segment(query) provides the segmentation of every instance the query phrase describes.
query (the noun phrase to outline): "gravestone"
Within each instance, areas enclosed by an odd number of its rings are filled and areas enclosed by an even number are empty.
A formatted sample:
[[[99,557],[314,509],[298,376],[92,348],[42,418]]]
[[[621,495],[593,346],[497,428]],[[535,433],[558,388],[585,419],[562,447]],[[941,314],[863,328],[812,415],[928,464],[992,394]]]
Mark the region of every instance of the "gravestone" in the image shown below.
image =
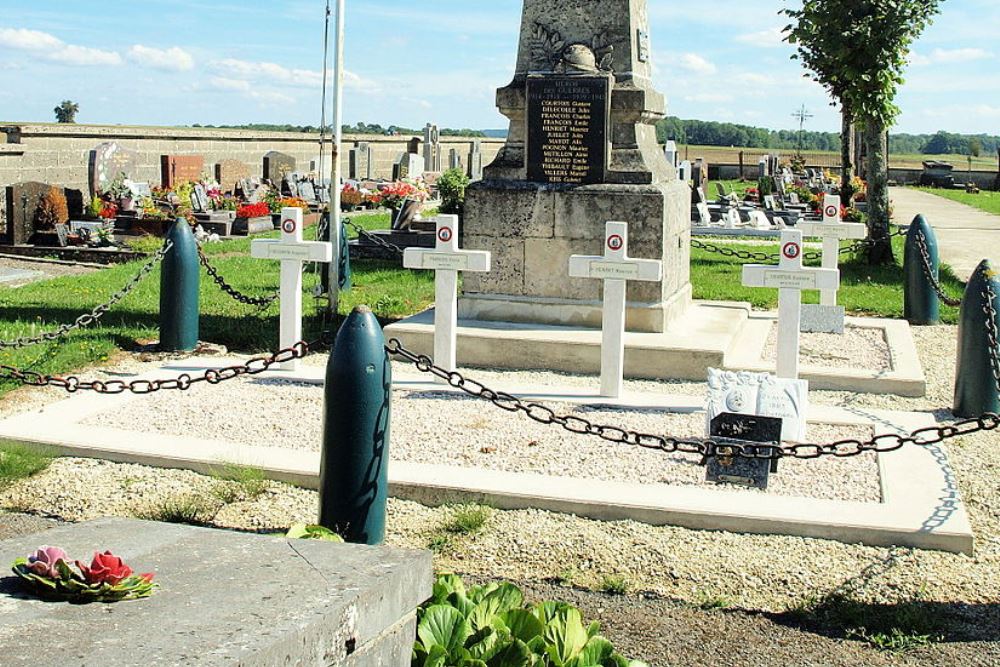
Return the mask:
[[[215,177],[223,192],[228,193],[234,193],[237,188],[237,184],[242,180],[247,179],[250,175],[250,167],[244,162],[239,160],[227,159],[219,162],[215,167]]]
[[[448,169],[462,169],[463,167],[462,157],[457,149],[453,148],[449,152],[449,156]]]
[[[437,125],[428,123],[424,128],[423,151],[425,170],[433,172],[442,172],[442,149],[440,143],[440,132]]]
[[[164,188],[172,189],[181,183],[190,182],[199,182],[202,178],[205,166],[204,157],[199,155],[162,155],[161,160],[161,183]]]
[[[373,150],[370,143],[366,142],[358,142],[355,148],[349,150],[349,178],[359,180],[372,178]],[[325,172],[327,177],[329,172]]]
[[[140,572],[153,572],[160,589],[150,598],[113,604],[80,605],[24,598],[13,576],[5,576],[0,584],[0,628],[4,667],[66,666],[211,665],[319,665],[344,667],[409,665],[416,628],[416,608],[432,594],[432,566],[429,552],[304,540],[123,519],[100,519],[0,541],[0,558],[6,565],[35,551],[42,544],[57,544],[71,555],[88,559],[95,549],[111,550]]]
[[[807,381],[782,379],[767,373],[759,373],[708,369],[708,395],[706,411],[706,431],[711,433],[712,421],[722,413],[730,413],[778,418],[782,419],[781,441],[801,442],[805,440],[809,399]]]
[[[43,196],[49,193],[53,186],[49,184],[38,182],[26,182],[8,186],[5,191],[6,229],[1,240],[4,245],[21,245],[33,242],[39,208]],[[82,194],[79,190],[69,189],[61,189],[67,199],[69,218],[82,216]]]
[[[678,180],[679,180],[685,183],[690,183],[692,176],[692,166],[691,161],[685,160],[680,163],[678,170]]]
[[[604,239],[604,220],[628,221],[635,255],[663,261],[665,274],[661,281],[628,285],[627,329],[634,331],[661,332],[690,307],[690,197],[656,140],[655,123],[665,115],[664,96],[652,88],[650,63],[641,59],[637,34],[649,31],[645,0],[594,0],[584,3],[568,3],[563,0],[525,0],[514,80],[497,92],[498,110],[511,120],[508,135],[494,162],[484,169],[484,179],[468,187],[462,244],[492,251],[495,263],[494,272],[465,276],[459,310],[462,319],[600,327],[602,287],[598,281],[567,281],[561,269],[572,255],[598,255]]]
[[[263,157],[263,178],[276,185],[280,185],[286,175],[296,170],[296,161],[293,156],[277,151],[270,151]]]
[[[153,194],[149,182],[141,182],[127,181],[126,183],[133,198],[136,202],[140,202],[144,199],[148,198],[152,198]]]
[[[471,181],[478,181],[483,179],[483,164],[482,143],[480,139],[473,140],[469,156],[469,165],[468,174]]]
[[[138,153],[123,147],[116,142],[106,142],[97,146],[90,152],[89,165],[89,180],[91,196],[105,192],[112,181],[124,173],[127,179],[135,174],[138,167]]]
[[[420,178],[424,175],[425,169],[425,162],[423,157],[417,154],[408,152],[402,154],[393,167],[393,180],[412,179]]]
[[[316,190],[313,183],[307,180],[299,183],[299,196],[305,201],[310,203],[318,201]]]
[[[726,453],[725,446],[741,447],[758,443],[763,445],[754,449],[754,453],[762,456],[771,454],[775,448],[765,446],[772,443],[776,446],[780,445],[782,432],[782,419],[778,418],[723,412],[712,419],[708,435],[723,448],[721,453]],[[767,490],[770,473],[777,472],[777,462],[765,459],[725,456],[711,457],[707,462],[706,480],[710,482],[734,484],[763,490]]]
[[[678,148],[676,142],[673,140],[668,140],[665,145],[664,154],[669,164],[676,168],[679,166],[678,160],[679,156]]]

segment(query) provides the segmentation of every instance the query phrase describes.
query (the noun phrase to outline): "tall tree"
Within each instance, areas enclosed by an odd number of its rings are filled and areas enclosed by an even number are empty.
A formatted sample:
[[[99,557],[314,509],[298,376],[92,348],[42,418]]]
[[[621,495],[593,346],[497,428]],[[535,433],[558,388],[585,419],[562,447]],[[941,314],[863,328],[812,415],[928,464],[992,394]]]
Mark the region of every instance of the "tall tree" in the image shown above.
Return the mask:
[[[869,183],[869,230],[873,242],[869,254],[869,262],[884,263],[893,261],[889,232],[890,208],[888,193],[887,132],[901,112],[894,101],[903,77],[911,45],[939,11],[942,0],[804,0],[801,10],[783,10],[798,23],[788,27],[789,36],[798,33],[809,39],[814,29],[828,31],[829,35],[816,51],[816,59],[805,62],[809,68],[824,67],[822,75],[829,90],[836,86],[837,96],[856,122],[863,125]],[[796,38],[801,52],[814,53],[810,43]],[[826,39],[839,41],[839,48],[830,47]]]
[[[70,100],[63,100],[59,106],[55,107],[54,112],[58,123],[74,123],[76,122],[75,118],[79,110],[79,105]]]

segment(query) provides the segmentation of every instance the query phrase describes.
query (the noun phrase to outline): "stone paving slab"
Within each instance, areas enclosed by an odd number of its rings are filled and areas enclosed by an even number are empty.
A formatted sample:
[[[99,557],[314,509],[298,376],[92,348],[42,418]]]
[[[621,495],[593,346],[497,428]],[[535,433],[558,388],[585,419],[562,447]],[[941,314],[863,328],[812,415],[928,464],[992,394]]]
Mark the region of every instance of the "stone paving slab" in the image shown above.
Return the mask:
[[[40,534],[0,541],[0,563],[7,564],[44,544],[60,546],[89,560],[91,551],[110,549],[140,571],[155,571],[161,590],[150,599],[106,605],[71,605],[24,598],[14,577],[0,578],[0,653],[4,667],[48,665],[122,666],[159,664],[268,666],[277,665],[377,665],[407,667],[415,634],[415,610],[432,592],[431,554],[392,548],[336,544],[130,520],[106,519],[56,528]]]

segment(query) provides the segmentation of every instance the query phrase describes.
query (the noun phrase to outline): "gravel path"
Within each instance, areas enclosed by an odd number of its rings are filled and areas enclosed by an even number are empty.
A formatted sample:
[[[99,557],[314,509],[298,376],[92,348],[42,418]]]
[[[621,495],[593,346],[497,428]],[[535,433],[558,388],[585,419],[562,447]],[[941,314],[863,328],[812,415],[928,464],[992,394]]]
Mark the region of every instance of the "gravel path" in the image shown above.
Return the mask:
[[[484,410],[482,401],[446,392],[394,390],[391,460],[519,472],[533,472],[564,477],[719,488],[704,480],[704,468],[688,454],[665,455],[655,450],[611,445],[595,438],[586,438],[495,409]],[[196,433],[201,437],[258,446],[318,451],[321,441],[322,387],[250,378],[237,380],[216,387],[203,385],[179,395],[158,394],[129,404],[128,408],[91,417],[82,423],[133,431],[139,423],[144,431],[172,435]],[[767,492],[779,495],[880,502],[881,494],[877,462],[874,454],[855,458],[784,462]],[[638,431],[697,437],[705,435],[705,413],[671,413],[652,409],[619,411],[551,402],[550,406],[558,412],[583,416],[599,424],[625,424]],[[809,439],[820,442],[875,435],[872,428],[814,425],[809,430]],[[268,406],[268,410],[241,410],[240,419],[219,418],[231,414],[235,405]],[[275,414],[298,414],[308,418],[275,421]]]
[[[916,599],[944,608],[965,610],[967,632],[979,633],[977,645],[949,642],[934,649],[923,662],[869,656],[854,662],[831,646],[830,661],[823,660],[822,646],[787,647],[789,658],[772,664],[996,664],[1000,614],[1000,432],[952,440],[947,448],[977,536],[975,557],[924,551],[900,551],[785,536],[746,535],[650,526],[633,522],[602,522],[535,510],[493,512],[481,531],[469,537],[444,532],[456,511],[452,508],[431,508],[403,501],[390,501],[388,542],[404,547],[437,546],[436,568],[472,575],[540,583],[548,579],[566,579],[583,588],[598,589],[606,576],[623,576],[635,590],[650,591],[672,600],[699,604],[707,598],[726,598],[735,609],[777,613],[840,589],[852,581],[852,597],[870,604],[890,605]],[[314,519],[317,499],[314,493],[274,483],[258,500],[224,504],[211,492],[219,482],[191,473],[64,458],[41,475],[0,494],[0,508],[25,509],[73,520],[138,513],[181,494],[206,500],[210,525],[254,530],[283,528],[295,521]],[[956,344],[955,326],[913,329],[928,380],[928,396],[916,398],[824,391],[811,392],[811,402],[864,410],[868,408],[927,411],[950,420],[950,412],[936,412],[951,404]],[[782,656],[774,642],[795,640],[770,626],[750,623],[718,626],[720,642],[728,636],[731,653],[698,637],[715,627],[703,618],[676,617],[655,609],[652,617],[663,615],[665,625],[641,625],[637,619],[635,637],[674,633],[694,637],[692,645],[671,643],[666,646],[700,655],[698,646],[718,648],[703,664],[770,664],[722,657],[746,654],[739,647],[757,647],[753,654]],[[595,378],[547,373],[475,371],[476,379],[501,387],[524,385],[545,377],[565,386],[595,386]],[[0,413],[10,413],[66,396],[53,390],[31,388],[6,397],[0,404]],[[705,383],[629,381],[626,390],[704,395]],[[125,356],[115,371],[138,371],[149,368]],[[687,664],[681,651],[664,664]],[[223,422],[233,413],[231,404],[219,417]],[[323,357],[306,360],[321,365]]]

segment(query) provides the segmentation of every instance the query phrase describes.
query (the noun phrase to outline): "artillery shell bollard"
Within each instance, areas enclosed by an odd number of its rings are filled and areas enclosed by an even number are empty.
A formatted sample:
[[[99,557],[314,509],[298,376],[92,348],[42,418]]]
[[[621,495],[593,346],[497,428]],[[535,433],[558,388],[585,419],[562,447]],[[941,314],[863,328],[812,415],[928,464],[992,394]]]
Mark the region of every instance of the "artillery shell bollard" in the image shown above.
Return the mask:
[[[391,367],[382,330],[371,309],[360,305],[350,315],[340,329],[327,366],[325,385],[323,435],[320,480],[320,524],[339,533],[349,542],[376,545],[384,540],[387,502],[391,400]]]
[[[167,238],[174,244],[163,260],[161,270],[159,325],[160,335],[159,350],[169,352],[194,350],[198,344],[199,334],[199,303],[200,269],[197,244],[190,226],[184,218],[178,218],[168,231]]]
[[[935,325],[940,323],[940,300],[925,271],[918,238],[921,234],[925,243],[932,273],[936,278],[939,274],[939,260],[938,247],[935,233],[922,214],[917,215],[911,224],[906,237],[904,261],[904,317],[911,325]]]
[[[350,249],[346,225],[340,224],[339,249],[340,253],[339,260],[339,287],[340,291],[345,292],[350,291],[352,287],[352,279],[350,259]]]
[[[960,418],[974,418],[986,413],[1000,413],[1000,387],[996,376],[1000,371],[1000,346],[996,338],[1000,322],[1000,279],[988,260],[984,260],[978,267],[968,283],[961,308],[954,408],[953,413]]]

